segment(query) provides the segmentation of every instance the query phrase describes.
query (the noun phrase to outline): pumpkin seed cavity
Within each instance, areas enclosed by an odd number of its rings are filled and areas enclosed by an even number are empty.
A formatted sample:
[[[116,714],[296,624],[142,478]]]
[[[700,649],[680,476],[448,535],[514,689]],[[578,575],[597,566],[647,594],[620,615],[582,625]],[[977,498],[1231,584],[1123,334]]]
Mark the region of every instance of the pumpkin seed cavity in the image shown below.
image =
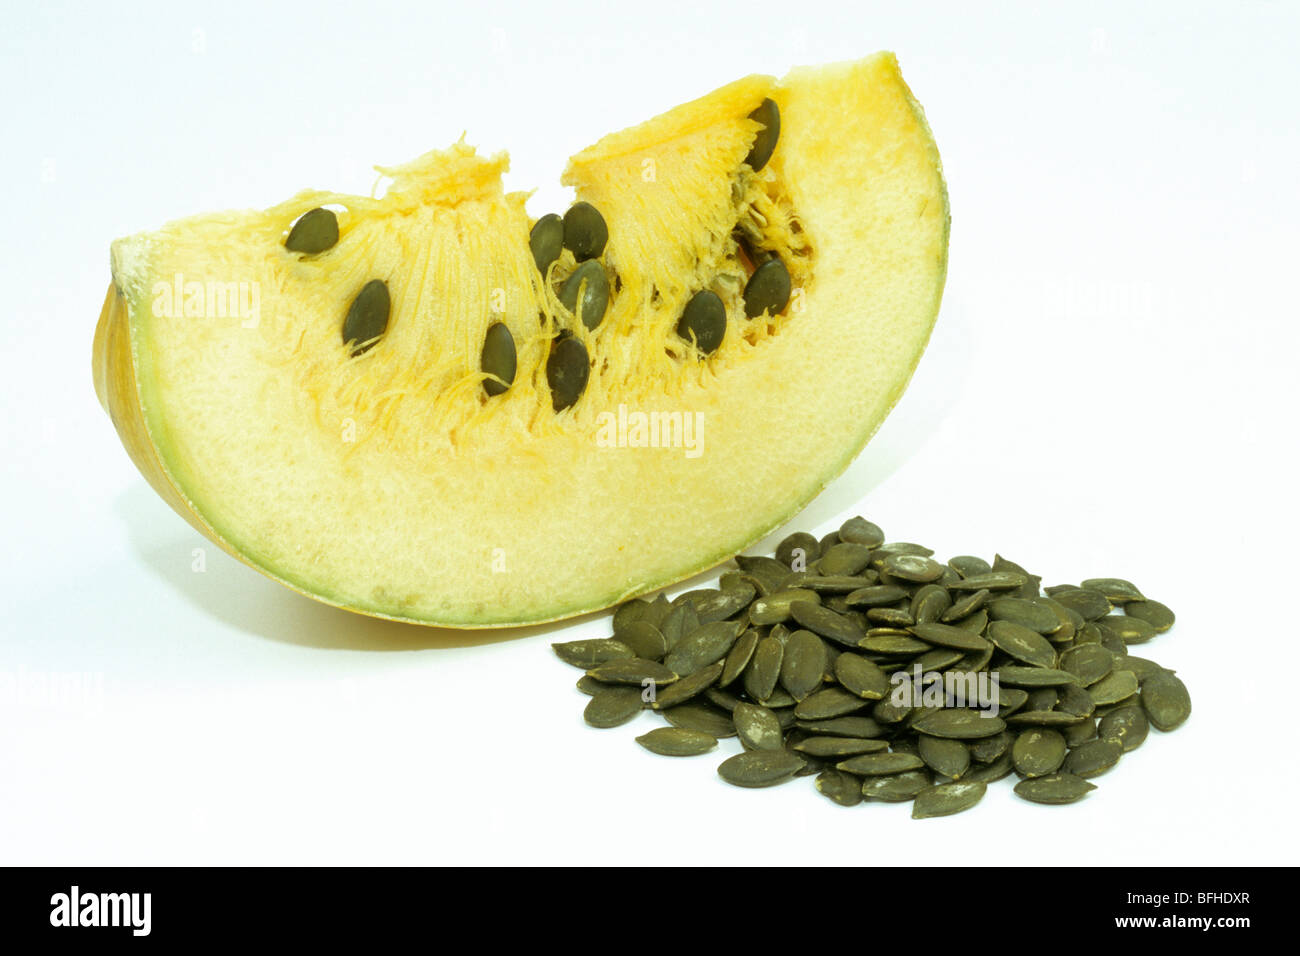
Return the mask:
[[[1097,578],[1040,592],[1041,578],[1005,558],[956,557],[941,564],[927,547],[905,542],[887,543],[880,527],[857,516],[821,539],[800,531],[778,544],[775,558],[741,556],[719,584],[667,599],[625,601],[614,613],[613,637],[553,644],[557,657],[586,671],[577,687],[590,696],[583,718],[595,727],[615,727],[645,713],[659,713],[670,725],[638,736],[637,743],[655,754],[682,757],[710,752],[722,738],[738,736],[743,751],[723,761],[717,772],[735,787],[761,788],[816,774],[816,790],[836,805],[913,801],[914,819],[960,813],[980,802],[988,784],[1015,773],[1018,797],[1050,806],[1075,802],[1096,788],[1091,781],[1145,741],[1150,726],[1173,731],[1192,712],[1187,687],[1170,669],[1127,653],[1127,644],[1148,641],[1172,627],[1174,613],[1121,578]],[[899,703],[892,692],[920,666],[922,674],[997,675],[994,712],[952,700]],[[512,377],[489,370],[485,343],[484,370],[506,382]],[[589,361],[582,348],[583,385]]]

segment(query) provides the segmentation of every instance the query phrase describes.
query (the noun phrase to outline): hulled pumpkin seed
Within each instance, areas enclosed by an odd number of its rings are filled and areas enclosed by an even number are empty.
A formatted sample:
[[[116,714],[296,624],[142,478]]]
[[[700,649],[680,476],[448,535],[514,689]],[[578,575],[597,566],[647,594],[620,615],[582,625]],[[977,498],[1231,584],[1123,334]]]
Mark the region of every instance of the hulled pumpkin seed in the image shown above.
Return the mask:
[[[976,781],[968,782],[964,781],[937,785],[926,789],[917,794],[911,815],[913,819],[920,819],[951,815],[970,809],[978,803],[986,793],[987,787],[985,783]]]
[[[718,769],[719,775],[727,782],[739,787],[756,788],[778,785],[791,779],[806,765],[802,758],[786,750],[752,750],[736,755],[723,762]]]
[[[840,736],[872,739],[881,737],[885,732],[883,727],[872,718],[859,716],[845,716],[821,720],[796,720],[796,727],[810,734],[820,736]]]
[[[888,749],[888,742],[878,739],[837,736],[815,736],[806,738],[793,746],[796,751],[809,756],[826,759],[832,758],[841,759],[864,754],[882,752]]]
[[[882,570],[894,578],[901,580],[920,583],[935,581],[943,575],[944,566],[927,556],[905,553],[890,553],[884,557]]]
[[[903,587],[898,585],[891,584],[887,585],[876,585],[861,587],[848,593],[846,600],[849,607],[874,607],[891,605],[908,598],[908,591]]]
[[[1034,688],[1058,686],[1078,682],[1078,677],[1068,671],[1052,668],[1009,666],[1002,666],[997,672],[1001,683],[1017,687]]]
[[[617,639],[632,649],[636,657],[654,660],[662,660],[667,650],[666,641],[660,630],[646,618],[634,622],[618,632]]]
[[[983,559],[975,556],[964,555],[954,557],[948,561],[948,566],[957,572],[962,579],[989,573],[992,569],[991,565]]]
[[[993,783],[1011,774],[1014,770],[1009,748],[993,760],[986,764],[975,765],[965,774],[963,779],[967,782],[974,782]]]
[[[803,570],[809,564],[817,560],[820,556],[820,550],[819,543],[817,538],[805,532],[795,532],[783,539],[777,547],[775,554],[775,559],[792,570]],[[795,564],[801,564],[804,566],[796,569]]]
[[[834,677],[844,689],[865,700],[879,700],[885,697],[890,688],[889,678],[879,666],[861,655],[845,651],[836,658],[833,669]]]
[[[748,118],[758,123],[760,127],[755,134],[755,138],[745,161],[755,173],[762,170],[769,160],[778,142],[780,133],[780,115],[778,106],[771,98],[765,98],[760,105],[751,112]]]
[[[716,621],[703,624],[693,632],[682,639],[664,658],[664,665],[678,675],[687,676],[724,658],[742,633],[743,623],[738,621]]]
[[[1057,710],[1021,710],[1006,717],[1006,723],[1018,726],[1034,726],[1058,728],[1064,728],[1089,720],[1087,718]]]
[[[860,628],[847,618],[823,606],[805,602],[793,602],[791,606],[791,614],[795,621],[808,630],[848,647],[856,648],[864,633]]]
[[[744,672],[743,685],[746,693],[756,701],[766,700],[771,696],[779,679],[784,653],[784,644],[780,638],[771,635],[759,641],[749,667]]]
[[[609,686],[594,694],[584,710],[584,720],[591,726],[604,729],[615,727],[627,722],[640,713],[644,705],[640,687]]]
[[[1190,716],[1191,708],[1190,696],[1184,683],[1172,671],[1162,671],[1147,678],[1141,685],[1141,705],[1151,723],[1160,730],[1167,732],[1176,728]]]
[[[1175,622],[1175,615],[1167,606],[1158,601],[1150,600],[1134,600],[1122,604],[1123,611],[1126,615],[1145,621],[1153,627],[1157,633],[1163,633],[1169,630]]]
[[[871,558],[871,549],[863,545],[850,542],[839,542],[829,547],[820,557],[819,562],[820,573],[824,576],[856,576],[866,568]]]
[[[703,732],[719,739],[736,736],[736,731],[730,714],[715,707],[701,702],[698,699],[663,711],[664,718],[673,726]]]
[[[603,217],[595,207],[583,200],[573,204],[566,212],[563,218],[563,245],[573,253],[576,260],[580,262],[596,258],[602,254],[608,239],[608,229]]]
[[[1118,741],[1098,738],[1079,745],[1070,751],[1064,763],[1064,771],[1079,777],[1086,778],[1100,774],[1114,766],[1123,754],[1123,747]]]
[[[801,701],[821,687],[827,668],[827,649],[820,637],[810,631],[801,629],[790,635],[786,642],[781,666],[780,683],[796,701]]]
[[[954,648],[966,651],[983,651],[989,647],[989,642],[979,635],[962,628],[937,622],[917,624],[909,628],[914,635],[929,645]]]
[[[1101,592],[1112,604],[1122,604],[1132,601],[1141,601],[1146,599],[1132,583],[1122,579],[1114,578],[1095,578],[1082,581],[1080,587]]]
[[[994,620],[989,624],[986,632],[989,640],[1000,650],[1009,656],[1032,666],[1043,668],[1055,668],[1057,661],[1057,654],[1051,643],[1037,631],[1008,620]]]
[[[342,336],[344,343],[350,346],[352,357],[358,356],[370,350],[375,345],[386,330],[390,315],[391,301],[387,285],[383,280],[372,279],[363,286],[351,303],[342,328]]]
[[[651,705],[654,710],[662,710],[680,705],[702,693],[717,682],[723,671],[723,664],[719,662],[708,666],[690,675],[671,683],[656,692],[656,698]]]
[[[863,778],[861,785],[861,793],[866,800],[877,800],[883,802],[904,802],[914,799],[918,794],[932,785],[932,779],[928,770],[920,769],[893,774]]]
[[[307,255],[314,255],[327,251],[337,243],[339,236],[337,217],[333,211],[319,206],[303,214],[292,227],[284,243],[286,250]]]
[[[701,755],[714,749],[717,744],[717,739],[703,732],[674,727],[658,728],[636,738],[636,742],[646,749],[654,753],[666,756],[692,756]]]
[[[1077,611],[1085,620],[1092,621],[1105,616],[1110,613],[1112,606],[1110,602],[1102,592],[1088,588],[1077,588],[1051,595],[1063,607]]]
[[[948,778],[959,779],[968,771],[971,760],[971,752],[965,743],[960,740],[923,735],[918,742],[919,756],[934,772]]]
[[[632,658],[611,660],[588,670],[587,675],[605,683],[616,684],[635,684],[640,685],[648,682],[658,686],[664,686],[679,679],[679,675],[664,665],[655,661],[633,657]]]
[[[939,622],[943,613],[951,607],[952,599],[947,589],[937,584],[925,584],[912,597],[909,612],[913,623],[932,623]]]
[[[1050,608],[1036,604],[1029,600],[1011,597],[1000,597],[990,602],[988,608],[992,620],[1013,623],[1042,635],[1050,633],[1060,627],[1061,622]]]
[[[745,313],[748,318],[753,319],[765,313],[771,316],[775,316],[783,312],[788,304],[792,289],[789,271],[779,257],[775,256],[757,267],[745,285],[743,296]]]
[[[839,541],[860,544],[872,549],[877,548],[885,542],[884,534],[880,527],[860,516],[856,516],[849,519],[842,524],[838,532]]]
[[[725,664],[718,683],[720,687],[727,687],[734,683],[741,675],[749,664],[761,638],[760,632],[754,629],[750,629],[742,633],[725,658]]]
[[[841,806],[852,807],[862,802],[863,796],[861,785],[858,778],[834,769],[830,769],[820,772],[815,783],[817,790],[833,802]]]
[[[777,591],[765,597],[758,598],[750,608],[750,621],[757,625],[767,625],[789,621],[792,615],[791,606],[795,601],[804,601],[815,604],[821,603],[821,596],[815,591],[797,588]]]
[[[1103,644],[1107,635],[1117,639],[1125,645],[1144,643],[1155,637],[1157,633],[1155,627],[1143,619],[1120,614],[1112,614],[1099,619],[1095,623],[1103,634]]]
[[[1129,705],[1115,709],[1101,718],[1096,729],[1097,736],[1101,739],[1114,741],[1120,744],[1125,753],[1135,750],[1145,741],[1149,731],[1149,722],[1142,707]]]
[[[1024,799],[1041,804],[1060,805],[1075,802],[1097,788],[1095,785],[1079,777],[1066,773],[1060,773],[1047,776],[1023,780],[1014,786],[1014,792]]]
[[[830,687],[819,691],[796,703],[794,713],[797,718],[803,720],[825,720],[854,713],[864,708],[867,703],[863,698],[837,687]]]
[[[1087,688],[1095,704],[1099,706],[1114,704],[1127,699],[1138,692],[1139,686],[1136,676],[1129,670],[1116,670]]]
[[[593,667],[610,661],[633,658],[637,656],[630,647],[621,641],[613,639],[587,639],[551,644],[553,651],[564,662],[588,670]]]
[[[1114,656],[1099,644],[1082,644],[1065,651],[1061,656],[1060,667],[1076,676],[1080,684],[1086,687],[1096,683],[1108,675],[1113,668]]]
[[[703,290],[694,294],[688,302],[676,326],[676,334],[682,339],[693,344],[703,355],[710,355],[721,345],[726,333],[726,309],[720,297],[710,290]]]
[[[918,755],[903,753],[870,753],[847,759],[836,764],[836,769],[859,776],[874,776],[894,774],[919,769],[925,765]]]
[[[742,702],[737,704],[732,714],[732,719],[741,742],[747,748],[753,750],[780,750],[783,745],[783,733],[779,719],[769,708]]]
[[[600,690],[608,686],[595,679],[585,675],[577,681],[575,686],[580,692],[588,696],[593,696]]]
[[[584,392],[590,374],[590,359],[586,348],[579,339],[571,335],[562,335],[553,343],[548,359],[546,369],[548,385],[551,391],[554,411],[559,412],[574,405]]]
[[[1018,589],[1024,585],[1028,579],[1025,575],[1013,572],[991,571],[983,574],[971,575],[949,585],[949,589],[966,592],[983,590],[1000,591]]]
[[[1001,718],[978,711],[965,708],[944,708],[927,713],[912,724],[913,729],[923,734],[939,737],[955,739],[972,739],[994,735],[1003,731],[1006,725]]]
[[[1067,756],[1068,746],[1065,737],[1057,730],[1039,727],[1031,727],[1020,732],[1011,748],[1012,758],[1016,771],[1026,777],[1038,777],[1052,774],[1059,770]]]
[[[490,377],[483,380],[483,388],[490,397],[504,393],[510,386],[515,378],[517,361],[514,339],[508,327],[502,322],[497,322],[490,326],[486,334],[481,355],[481,370]]]

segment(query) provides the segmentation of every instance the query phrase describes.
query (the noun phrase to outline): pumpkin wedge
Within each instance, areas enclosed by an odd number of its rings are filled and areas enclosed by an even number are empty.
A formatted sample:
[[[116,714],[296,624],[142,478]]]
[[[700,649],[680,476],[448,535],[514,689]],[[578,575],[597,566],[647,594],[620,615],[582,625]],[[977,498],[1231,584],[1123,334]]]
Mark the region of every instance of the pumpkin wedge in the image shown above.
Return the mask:
[[[392,181],[382,199],[308,190],[269,210],[196,216],[112,244],[112,279],[93,343],[95,387],[133,461],[158,493],[193,526],[240,560],[306,596],[356,612],[431,625],[490,628],[579,615],[681,580],[744,549],[794,515],[859,453],[901,395],[929,338],[945,281],[949,212],[940,161],[926,121],[889,53],[858,62],[794,70],[784,80],[751,76],[596,143],[573,157],[563,177],[578,197],[574,210],[533,220],[523,194],[503,192],[504,154],[485,158],[463,143],[383,171]]]

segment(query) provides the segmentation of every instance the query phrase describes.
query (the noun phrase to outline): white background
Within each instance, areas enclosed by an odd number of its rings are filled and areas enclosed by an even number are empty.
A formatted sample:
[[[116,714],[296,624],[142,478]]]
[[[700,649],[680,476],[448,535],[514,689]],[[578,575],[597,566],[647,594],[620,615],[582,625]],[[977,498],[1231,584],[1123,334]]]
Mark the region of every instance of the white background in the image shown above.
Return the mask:
[[[9,5],[0,39],[3,112],[3,416],[0,690],[0,862],[53,864],[301,862],[747,863],[1295,863],[1296,431],[1297,88],[1296,3],[1010,5],[806,3],[528,5],[330,3]],[[552,657],[550,641],[607,634],[608,617],[492,635],[427,630],[346,615],[292,594],[218,552],[171,512],[135,472],[92,392],[90,353],[113,238],[207,209],[271,205],[306,185],[369,192],[375,163],[396,163],[458,139],[513,153],[510,188],[556,183],[566,157],[588,143],[742,75],[859,56],[892,48],[931,121],[945,164],[953,213],[950,278],[938,326],[910,390],[866,452],[791,527],[825,531],[861,511],[897,539],[925,541],[945,556],[999,551],[1055,582],[1117,574],[1177,609],[1179,624],[1140,652],[1178,670],[1196,701],[1192,719],[1174,735],[1154,734],[1080,805],[1049,809],[1020,802],[1005,780],[967,815],[914,823],[903,805],[840,809],[814,793],[811,779],[755,793],[727,787],[714,772],[722,755],[677,761],[648,754],[633,742],[657,717],[602,732],[583,725],[575,671]],[[552,184],[529,202],[534,215],[565,206],[566,194]],[[206,549],[206,573],[192,571],[194,548]]]

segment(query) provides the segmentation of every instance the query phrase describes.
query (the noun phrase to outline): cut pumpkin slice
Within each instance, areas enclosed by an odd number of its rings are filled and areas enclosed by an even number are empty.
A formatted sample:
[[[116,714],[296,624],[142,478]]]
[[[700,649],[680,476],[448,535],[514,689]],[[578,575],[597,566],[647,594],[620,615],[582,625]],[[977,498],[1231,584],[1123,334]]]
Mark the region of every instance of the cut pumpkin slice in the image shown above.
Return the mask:
[[[503,192],[504,156],[484,158],[462,143],[384,172],[393,180],[382,199],[309,191],[267,211],[201,215],[113,243],[111,284],[94,339],[95,387],[133,460],[159,494],[202,533],[246,563],[307,596],[363,614],[452,627],[502,626],[568,618],[670,584],[725,560],[789,519],[852,461],[901,395],[929,338],[945,278],[949,213],[939,157],[923,115],[888,53],[859,62],[796,70],[783,80],[752,76],[599,142],[574,156],[564,176],[579,200],[567,214],[530,219],[523,194]]]

